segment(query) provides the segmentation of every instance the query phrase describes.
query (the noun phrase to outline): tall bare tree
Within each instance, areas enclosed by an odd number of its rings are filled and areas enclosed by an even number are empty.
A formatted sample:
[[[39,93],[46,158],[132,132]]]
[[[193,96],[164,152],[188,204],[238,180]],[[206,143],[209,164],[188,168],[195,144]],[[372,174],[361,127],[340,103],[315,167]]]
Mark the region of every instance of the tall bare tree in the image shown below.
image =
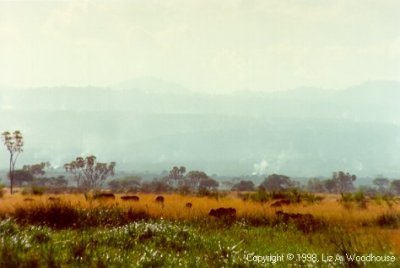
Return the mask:
[[[84,162],[85,164],[84,158],[80,157],[77,157],[76,160],[74,160],[69,163],[64,164],[64,167],[65,171],[74,175],[74,178],[77,183],[77,187],[80,188],[82,183],[83,176],[82,169],[84,166]]]
[[[12,133],[8,131],[3,132],[2,134],[2,138],[3,142],[10,154],[9,165],[10,190],[10,193],[13,194],[14,176],[15,165],[19,155],[23,150],[23,147],[24,143],[22,133],[18,130],[17,130]]]
[[[77,181],[79,187],[83,187],[88,189],[92,189],[100,186],[109,176],[113,176],[115,168],[116,162],[102,163],[98,162],[95,156],[92,155],[85,158],[77,157],[75,161],[65,164],[64,167],[66,171],[72,173]]]
[[[186,168],[183,166],[179,167],[175,166],[170,170],[169,175],[165,177],[166,182],[171,186],[174,187],[182,184],[184,177],[185,172],[186,174]]]

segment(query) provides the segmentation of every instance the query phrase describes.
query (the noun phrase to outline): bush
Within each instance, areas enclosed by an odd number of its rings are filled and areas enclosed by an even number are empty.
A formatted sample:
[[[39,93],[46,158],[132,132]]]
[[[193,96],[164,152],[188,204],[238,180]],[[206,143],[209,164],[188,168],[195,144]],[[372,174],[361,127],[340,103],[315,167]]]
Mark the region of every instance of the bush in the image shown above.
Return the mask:
[[[23,188],[23,190],[21,192],[22,195],[26,195],[30,194],[30,193],[29,189],[25,188]]]
[[[150,218],[149,214],[143,210],[125,209],[115,206],[103,206],[84,209],[85,208],[78,208],[69,203],[56,202],[49,204],[42,204],[26,207],[18,207],[11,216],[20,224],[43,225],[56,229],[73,228],[98,227],[101,226],[120,226],[135,221],[142,220],[146,220]]]
[[[311,204],[318,203],[316,202],[320,202],[325,198],[322,196],[316,196],[315,194],[311,193],[305,193],[302,197],[304,200],[305,201]]]
[[[385,213],[378,217],[376,221],[377,225],[384,227],[396,228],[400,226],[400,214],[392,213]]]
[[[271,198],[270,194],[267,192],[266,191],[263,187],[259,187],[258,191],[254,194],[250,195],[250,199],[253,201],[264,202],[268,202]]]
[[[32,194],[35,195],[43,195],[45,193],[45,189],[44,187],[36,186],[32,186],[31,191]]]
[[[359,207],[362,208],[367,208],[367,200],[363,192],[361,191],[359,191],[355,193],[354,194],[353,198],[355,202],[357,202]]]
[[[2,184],[0,184],[0,197],[1,199],[4,195],[4,185]]]
[[[351,193],[341,193],[341,199],[338,201],[342,202],[343,206],[348,209],[351,208],[353,202],[357,204],[360,208],[367,208],[367,203],[368,201],[366,197],[362,191],[359,191],[353,194]]]
[[[212,198],[215,198],[217,200],[222,197],[226,196],[228,194],[221,192],[220,192],[217,190],[210,190],[206,188],[200,188],[197,193],[197,196],[201,196],[200,197],[204,196]]]

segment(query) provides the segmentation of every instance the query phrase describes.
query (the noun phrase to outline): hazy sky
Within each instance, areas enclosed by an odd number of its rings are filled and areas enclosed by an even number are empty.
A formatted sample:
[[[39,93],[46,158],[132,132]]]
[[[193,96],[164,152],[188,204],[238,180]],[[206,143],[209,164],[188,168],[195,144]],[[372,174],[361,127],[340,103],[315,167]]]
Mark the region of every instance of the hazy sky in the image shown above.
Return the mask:
[[[0,84],[23,87],[68,85],[73,86],[105,86],[138,77],[155,77],[181,84],[192,90],[227,92],[238,90],[259,90],[282,89],[304,86],[312,86],[328,88],[342,88],[368,80],[379,79],[397,80],[400,76],[400,1],[374,0],[353,1],[301,0],[294,1],[270,0],[223,1],[193,0],[147,1],[52,1],[0,2]]]

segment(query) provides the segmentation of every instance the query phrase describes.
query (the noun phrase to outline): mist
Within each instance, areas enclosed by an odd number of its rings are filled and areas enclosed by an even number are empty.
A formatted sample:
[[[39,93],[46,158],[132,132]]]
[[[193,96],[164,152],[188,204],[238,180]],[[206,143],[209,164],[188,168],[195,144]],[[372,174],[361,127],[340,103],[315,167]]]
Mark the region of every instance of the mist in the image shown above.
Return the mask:
[[[78,156],[95,155],[102,161],[116,161],[118,171],[159,172],[170,169],[174,165],[184,165],[191,169],[203,170],[211,174],[232,176],[279,173],[295,176],[310,176],[329,175],[336,170],[344,170],[363,176],[374,176],[378,174],[397,177],[400,172],[400,114],[398,102],[400,98],[400,83],[392,81],[371,81],[342,90],[327,90],[312,88],[300,88],[292,90],[272,92],[239,92],[227,94],[208,94],[189,91],[184,86],[158,79],[133,80],[113,88],[56,88],[2,89],[0,103],[2,118],[0,125],[2,130],[21,130],[25,139],[24,151],[18,161],[20,165],[48,160],[56,169]],[[4,149],[0,159],[6,169],[7,153]]]
[[[56,169],[79,156],[96,155],[101,162],[117,161],[116,171],[159,173],[176,165],[223,176],[267,175],[273,173],[282,173],[292,176],[330,176],[333,171],[343,170],[362,176],[375,176],[379,174],[395,177],[400,175],[400,105],[399,1],[364,2],[352,1],[175,1],[68,1],[0,2],[0,131],[21,130],[25,139],[24,151],[16,162],[19,166],[48,160]],[[8,156],[4,147],[0,152],[0,169],[7,169]]]

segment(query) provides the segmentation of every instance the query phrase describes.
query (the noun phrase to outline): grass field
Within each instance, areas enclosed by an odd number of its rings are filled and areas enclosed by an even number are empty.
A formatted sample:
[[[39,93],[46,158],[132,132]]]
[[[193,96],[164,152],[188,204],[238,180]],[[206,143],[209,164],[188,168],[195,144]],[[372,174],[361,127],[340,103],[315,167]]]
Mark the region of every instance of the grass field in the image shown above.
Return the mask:
[[[270,207],[274,200],[266,202],[243,201],[236,193],[230,193],[224,197],[216,198],[171,194],[164,194],[164,204],[155,203],[156,194],[138,194],[140,202],[122,201],[119,194],[112,200],[86,199],[83,194],[67,194],[34,196],[17,194],[12,195],[6,194],[0,200],[0,214],[2,218],[0,225],[0,267],[177,267],[227,267],[268,265],[276,262],[277,267],[297,266],[308,265],[312,267],[400,267],[400,204],[394,199],[390,204],[379,200],[368,200],[362,208],[355,202],[338,202],[340,195],[324,195],[322,201],[312,203],[304,201],[276,208]],[[220,207],[231,207],[237,210],[236,218],[217,218],[208,215],[209,211]],[[354,261],[346,259],[352,255],[365,256],[372,254],[386,260],[379,259]],[[275,214],[279,210],[291,215],[300,214],[313,216],[288,219]],[[48,200],[50,196],[60,198],[56,202]],[[393,262],[386,259],[393,255],[397,259]],[[294,254],[294,260],[289,260],[287,254]],[[184,205],[189,202],[193,204],[190,209]],[[329,255],[337,259],[329,262]]]

